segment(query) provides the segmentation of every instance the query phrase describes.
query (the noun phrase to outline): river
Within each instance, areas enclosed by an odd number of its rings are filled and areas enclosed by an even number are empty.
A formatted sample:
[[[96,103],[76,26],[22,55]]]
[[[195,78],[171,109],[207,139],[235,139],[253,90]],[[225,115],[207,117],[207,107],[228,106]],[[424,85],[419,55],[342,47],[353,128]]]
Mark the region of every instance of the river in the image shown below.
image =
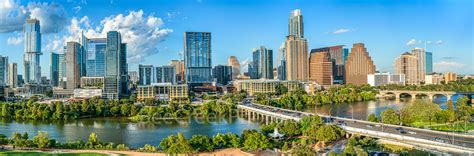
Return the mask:
[[[39,130],[48,132],[51,137],[61,142],[80,139],[87,141],[90,133],[95,132],[102,141],[107,142],[113,142],[117,144],[122,143],[134,148],[141,147],[145,144],[158,145],[162,139],[170,135],[175,135],[179,132],[183,133],[185,137],[189,138],[195,134],[201,134],[211,136],[220,133],[232,132],[240,135],[246,129],[258,129],[260,124],[250,122],[241,118],[234,117],[230,119],[216,119],[207,121],[194,119],[163,122],[132,122],[125,118],[103,118],[81,119],[75,121],[61,122],[20,121],[10,120],[0,120],[0,133],[9,136],[14,132],[28,132],[30,137],[35,136]]]
[[[383,99],[371,101],[355,102],[349,104],[345,103],[341,104],[332,104],[320,105],[306,108],[304,111],[307,112],[329,115],[348,118],[361,119],[366,120],[369,115],[373,113],[379,116],[381,112],[389,108],[392,108],[397,110],[402,108],[409,103],[413,102],[413,100],[404,98],[397,100],[393,100]],[[438,97],[433,100],[433,102],[439,105],[442,109],[446,109],[446,101],[447,101],[446,97]],[[452,97],[454,104],[458,97],[456,95]],[[428,100],[427,98],[423,100]]]

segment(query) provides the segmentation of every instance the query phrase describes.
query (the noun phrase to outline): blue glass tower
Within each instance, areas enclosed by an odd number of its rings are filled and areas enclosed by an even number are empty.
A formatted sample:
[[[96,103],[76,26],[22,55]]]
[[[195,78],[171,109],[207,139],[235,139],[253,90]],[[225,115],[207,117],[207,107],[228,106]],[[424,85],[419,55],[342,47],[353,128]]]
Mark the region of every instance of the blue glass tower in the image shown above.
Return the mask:
[[[206,84],[210,84],[212,81],[211,72],[212,68],[211,55],[211,32],[185,32],[184,37],[184,54],[186,82],[192,86],[196,86]]]
[[[105,75],[105,59],[106,43],[106,39],[104,38],[94,38],[92,39],[87,39],[86,49],[87,53],[86,58],[86,76],[91,77],[104,77]]]
[[[27,19],[26,23],[24,27],[25,43],[24,66],[24,77],[25,83],[40,83],[41,79],[40,54],[41,56],[41,40],[40,25],[40,21],[36,19]]]
[[[426,52],[425,56],[426,66],[426,74],[430,74],[433,73],[433,59],[432,52]]]

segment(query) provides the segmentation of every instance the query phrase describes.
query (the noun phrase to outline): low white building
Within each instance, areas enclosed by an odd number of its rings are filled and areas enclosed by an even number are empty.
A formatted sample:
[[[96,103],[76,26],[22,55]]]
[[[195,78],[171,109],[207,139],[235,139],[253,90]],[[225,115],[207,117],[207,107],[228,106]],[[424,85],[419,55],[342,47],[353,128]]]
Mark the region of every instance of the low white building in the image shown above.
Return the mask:
[[[444,76],[441,74],[433,74],[429,75],[425,75],[425,84],[442,84],[440,83],[444,80]]]
[[[391,74],[387,72],[385,73],[378,73],[370,74],[366,77],[368,77],[368,84],[372,86],[377,86],[381,85],[392,84],[405,85],[405,75],[403,74]]]
[[[84,98],[86,99],[96,97],[102,97],[103,93],[102,95],[102,89],[74,89],[74,98]]]

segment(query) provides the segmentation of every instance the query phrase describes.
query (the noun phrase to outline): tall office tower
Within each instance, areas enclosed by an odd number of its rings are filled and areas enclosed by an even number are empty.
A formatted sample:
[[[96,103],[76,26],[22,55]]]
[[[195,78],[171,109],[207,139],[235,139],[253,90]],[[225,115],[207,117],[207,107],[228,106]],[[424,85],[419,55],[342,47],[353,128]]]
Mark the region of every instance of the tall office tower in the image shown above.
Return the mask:
[[[68,69],[66,73],[66,89],[70,90],[81,87],[80,86],[80,79],[82,75],[81,74],[82,68],[81,70],[81,65],[83,61],[83,53],[82,48],[80,44],[76,42],[67,42],[66,63],[66,68]]]
[[[211,50],[211,32],[185,32],[184,37],[184,50],[185,70],[186,82],[192,87],[201,85],[206,84],[210,84],[212,80],[211,71],[212,67]]]
[[[0,85],[4,85],[8,84],[8,57],[6,56],[1,56],[0,54]]]
[[[254,73],[256,73],[256,75],[254,75],[254,78],[261,79],[273,79],[273,50],[265,48],[264,46],[260,46],[260,47],[254,49],[253,52],[253,65]]]
[[[138,85],[151,85],[152,82],[153,84],[152,80],[156,79],[156,75],[154,67],[151,65],[141,65],[140,63],[139,68],[138,75],[139,79],[138,81]]]
[[[417,78],[419,82],[423,82],[425,78],[426,72],[426,53],[424,49],[420,48],[415,48],[412,50],[412,54],[414,54],[418,59],[418,74]]]
[[[130,83],[137,84],[138,80],[139,82],[138,72],[136,71],[129,71],[128,74],[129,72],[129,77]]]
[[[280,80],[286,80],[286,55],[285,42],[280,46],[278,55],[277,60],[277,79]]]
[[[59,85],[59,69],[60,65],[59,54],[52,52],[51,51],[50,60],[50,79],[51,85],[56,87],[57,86]]]
[[[176,81],[180,83],[183,82],[184,82],[184,61],[180,60],[171,60],[170,65],[175,67],[176,79]]]
[[[93,38],[89,39],[86,39],[84,47],[86,47],[86,76],[89,77],[104,77],[105,75],[105,59],[106,43],[106,39],[104,38]]]
[[[64,89],[66,86],[66,84],[65,84],[67,80],[66,75],[67,71],[66,62],[66,57],[67,49],[65,45],[64,49],[63,54],[57,54],[58,56],[58,87],[59,87]]]
[[[426,52],[426,58],[425,56],[426,66],[426,74],[430,74],[433,73],[433,59],[432,52]]]
[[[118,82],[120,83],[119,90],[119,97],[126,97],[128,94],[129,96],[129,85],[128,72],[127,53],[127,45],[126,43],[122,43],[121,45],[119,59],[119,80]]]
[[[228,59],[228,63],[227,65],[232,67],[232,80],[236,80],[240,74],[240,64],[236,56],[230,56]]]
[[[41,55],[42,55],[41,50],[41,40],[40,25],[40,21],[36,19],[27,19],[25,24],[24,27],[25,52],[24,57],[24,77],[25,83],[35,83],[39,84],[41,79],[40,54]]]
[[[367,75],[370,74],[374,74],[376,68],[363,43],[354,43],[350,53],[346,61],[345,68],[345,78],[344,82],[346,82],[346,84],[353,84],[358,85],[363,84],[367,84]]]
[[[344,77],[345,73],[344,68],[345,70],[345,62],[347,59],[348,53],[348,49],[343,47],[345,46],[343,45],[336,45],[338,46],[334,46],[328,47],[330,56],[333,61],[334,59],[335,64],[333,68],[334,79],[334,83],[341,84],[343,84]]]
[[[115,31],[107,31],[106,48],[106,66],[104,84],[105,82],[104,93],[105,98],[110,99],[117,99],[121,96],[122,88],[122,79],[121,81],[122,75],[120,75],[126,72],[122,71],[124,67],[121,67],[124,65],[123,60],[127,58],[123,58],[125,51],[121,49],[127,47],[121,43],[121,36],[119,32]]]
[[[307,41],[304,37],[303,28],[303,18],[300,10],[295,10],[291,12],[289,20],[289,34],[286,38],[285,42],[286,60],[286,79],[289,80],[308,81],[308,50]]]
[[[396,59],[395,64],[395,68],[396,74],[404,74],[405,76],[405,83],[408,84],[419,84],[420,80],[419,78],[418,80],[418,71],[419,73],[418,66],[418,57],[417,57],[413,54],[406,52]]]
[[[18,80],[17,65],[16,63],[11,63],[10,65],[9,63],[8,72],[8,85],[12,88],[16,88],[18,84]]]
[[[232,82],[232,76],[233,70],[232,66],[220,65],[216,65],[212,70],[212,75],[218,85],[222,85],[223,86],[228,85],[231,80]]]
[[[333,84],[333,67],[334,61],[331,59],[330,54],[330,48],[320,48],[318,49],[312,49],[310,54],[309,63],[309,80],[314,81],[319,84],[322,85],[328,86]]]

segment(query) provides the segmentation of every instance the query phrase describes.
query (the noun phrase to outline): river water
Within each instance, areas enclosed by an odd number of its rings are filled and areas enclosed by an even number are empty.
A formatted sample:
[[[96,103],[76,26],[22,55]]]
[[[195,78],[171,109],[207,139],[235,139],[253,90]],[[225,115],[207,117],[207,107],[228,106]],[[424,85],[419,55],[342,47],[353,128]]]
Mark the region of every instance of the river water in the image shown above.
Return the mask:
[[[170,135],[175,135],[179,132],[182,132],[186,138],[190,138],[194,134],[201,134],[211,136],[220,133],[232,132],[240,135],[246,129],[258,129],[260,124],[250,122],[241,118],[234,117],[230,119],[199,120],[195,119],[151,122],[132,122],[125,118],[103,118],[83,119],[67,122],[51,122],[0,120],[0,134],[4,134],[8,136],[15,132],[28,132],[30,137],[35,136],[39,130],[48,132],[51,137],[61,142],[80,139],[86,141],[91,133],[94,132],[97,134],[98,138],[105,142],[113,142],[117,144],[122,143],[134,148],[141,147],[145,144],[158,145],[162,139]]]

